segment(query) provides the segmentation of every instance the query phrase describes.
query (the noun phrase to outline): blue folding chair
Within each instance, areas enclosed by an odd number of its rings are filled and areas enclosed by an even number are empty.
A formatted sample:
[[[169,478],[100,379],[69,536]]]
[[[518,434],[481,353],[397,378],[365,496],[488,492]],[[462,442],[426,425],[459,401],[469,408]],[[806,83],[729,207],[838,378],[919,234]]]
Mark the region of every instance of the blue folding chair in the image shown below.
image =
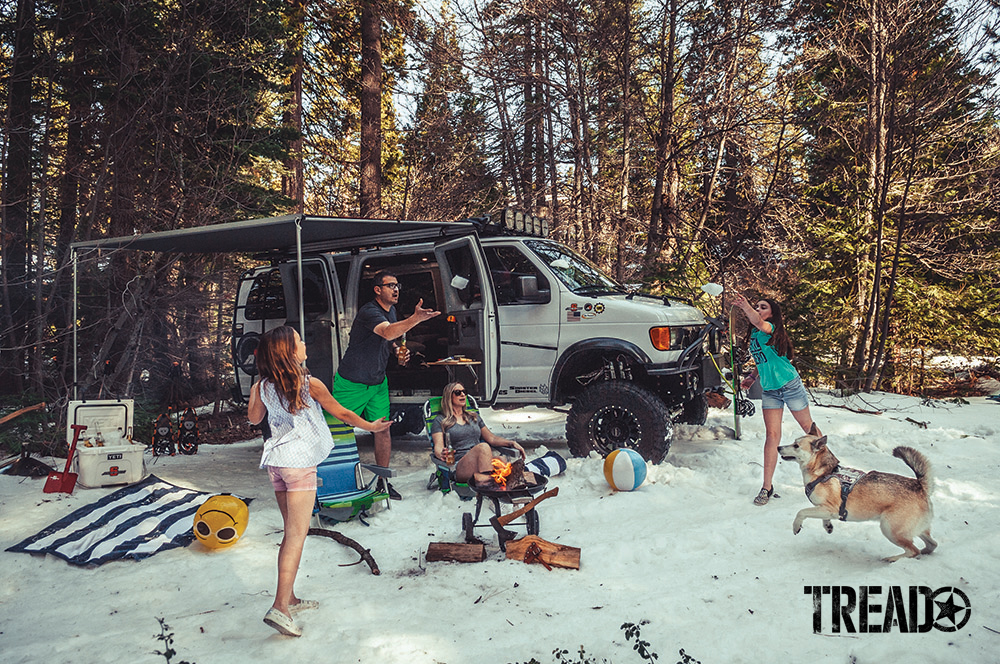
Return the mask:
[[[354,428],[325,413],[327,423],[335,442],[335,446],[327,458],[320,463],[317,469],[318,488],[315,512],[319,518],[343,523],[356,517],[363,523],[365,518],[380,503],[390,508],[389,496],[385,486],[387,478],[395,476],[395,471],[381,466],[361,463],[355,437]],[[372,475],[366,480],[366,471]]]

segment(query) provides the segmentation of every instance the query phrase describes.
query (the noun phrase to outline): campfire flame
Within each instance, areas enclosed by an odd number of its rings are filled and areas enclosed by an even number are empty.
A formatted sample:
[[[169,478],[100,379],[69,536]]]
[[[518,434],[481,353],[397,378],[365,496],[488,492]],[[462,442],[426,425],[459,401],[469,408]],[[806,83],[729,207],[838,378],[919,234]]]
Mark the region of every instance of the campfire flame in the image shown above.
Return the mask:
[[[495,483],[505,490],[507,483],[507,477],[510,476],[512,464],[506,463],[500,459],[494,458],[492,461],[493,470],[492,477]]]

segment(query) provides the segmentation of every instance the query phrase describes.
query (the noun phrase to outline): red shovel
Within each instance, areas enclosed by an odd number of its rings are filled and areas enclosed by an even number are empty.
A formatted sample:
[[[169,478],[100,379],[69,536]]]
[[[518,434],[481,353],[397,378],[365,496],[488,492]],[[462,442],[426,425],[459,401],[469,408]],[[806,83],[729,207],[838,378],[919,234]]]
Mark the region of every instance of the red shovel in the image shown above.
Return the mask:
[[[73,493],[78,476],[76,473],[69,473],[73,457],[76,450],[78,440],[81,432],[87,429],[86,425],[73,424],[71,427],[74,433],[72,442],[68,452],[67,461],[64,471],[61,473],[54,471],[49,474],[43,489],[43,493],[51,493],[60,492]]]

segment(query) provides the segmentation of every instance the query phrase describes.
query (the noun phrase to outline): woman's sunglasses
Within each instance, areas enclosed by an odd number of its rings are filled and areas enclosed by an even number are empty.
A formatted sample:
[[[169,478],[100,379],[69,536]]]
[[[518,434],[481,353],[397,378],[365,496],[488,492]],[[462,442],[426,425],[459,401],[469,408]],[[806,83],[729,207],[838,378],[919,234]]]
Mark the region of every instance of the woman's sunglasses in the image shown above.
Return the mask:
[[[467,391],[463,390],[454,390],[452,394],[453,394],[453,396],[457,395],[458,396],[465,396]]]

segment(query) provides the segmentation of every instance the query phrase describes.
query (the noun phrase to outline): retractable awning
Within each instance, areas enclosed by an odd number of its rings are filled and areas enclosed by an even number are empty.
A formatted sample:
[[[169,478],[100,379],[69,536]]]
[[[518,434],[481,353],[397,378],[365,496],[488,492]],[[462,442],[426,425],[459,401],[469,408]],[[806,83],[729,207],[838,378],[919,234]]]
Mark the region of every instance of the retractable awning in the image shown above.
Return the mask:
[[[420,241],[431,241],[435,239],[474,233],[479,225],[468,221],[450,222],[351,219],[303,215],[288,215],[191,228],[77,242],[71,244],[73,268],[73,345],[74,399],[78,399],[77,316],[78,253],[93,249],[116,249],[182,253],[245,253],[296,256],[297,264],[299,302],[303,301],[302,254]],[[304,312],[299,311],[299,329],[304,330]]]
[[[424,240],[473,233],[478,227],[469,221],[449,222],[351,219],[304,215],[288,215],[191,228],[77,242],[70,247],[78,251],[92,248],[144,250],[158,252],[197,253],[274,253],[292,255],[300,251],[310,253],[376,245]]]

